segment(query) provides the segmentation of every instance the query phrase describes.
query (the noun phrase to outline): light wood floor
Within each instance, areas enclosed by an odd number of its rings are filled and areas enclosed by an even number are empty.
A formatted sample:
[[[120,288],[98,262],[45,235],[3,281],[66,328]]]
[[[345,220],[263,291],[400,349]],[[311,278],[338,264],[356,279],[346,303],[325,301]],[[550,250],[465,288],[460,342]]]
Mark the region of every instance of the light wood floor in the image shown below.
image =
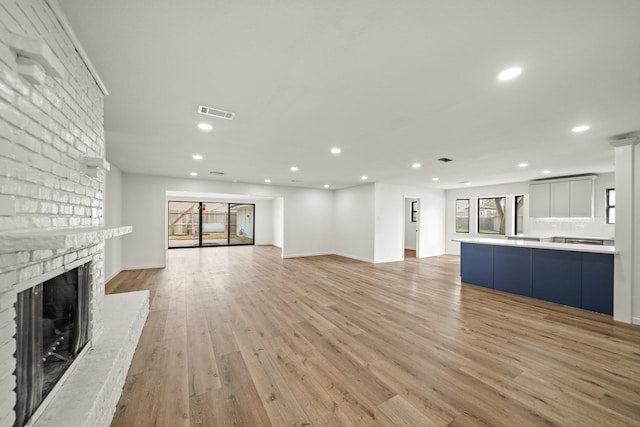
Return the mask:
[[[281,260],[279,248],[254,246],[169,250],[167,268],[122,272],[107,285],[108,293],[147,289],[151,291],[150,314],[137,349],[112,426],[339,426],[343,425],[454,426],[535,426],[539,425],[594,426],[640,425],[640,327],[614,322],[611,317],[459,283],[459,257],[446,256],[375,265],[332,256]]]

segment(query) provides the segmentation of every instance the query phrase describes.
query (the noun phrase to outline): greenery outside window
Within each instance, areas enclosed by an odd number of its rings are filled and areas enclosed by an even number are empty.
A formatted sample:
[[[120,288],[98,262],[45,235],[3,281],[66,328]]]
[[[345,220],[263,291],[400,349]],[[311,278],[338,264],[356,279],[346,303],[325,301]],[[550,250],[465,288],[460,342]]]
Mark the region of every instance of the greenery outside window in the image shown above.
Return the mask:
[[[615,224],[615,189],[611,188],[606,190],[606,224]]]
[[[506,197],[496,197],[492,198],[478,198],[478,233],[483,234],[505,234],[505,205]]]
[[[524,233],[523,226],[524,220],[523,222],[524,214],[524,195],[515,196],[515,215],[514,217],[515,221],[514,227],[516,235],[520,235]]]
[[[456,199],[456,233],[469,233],[469,209],[470,203],[469,199]]]

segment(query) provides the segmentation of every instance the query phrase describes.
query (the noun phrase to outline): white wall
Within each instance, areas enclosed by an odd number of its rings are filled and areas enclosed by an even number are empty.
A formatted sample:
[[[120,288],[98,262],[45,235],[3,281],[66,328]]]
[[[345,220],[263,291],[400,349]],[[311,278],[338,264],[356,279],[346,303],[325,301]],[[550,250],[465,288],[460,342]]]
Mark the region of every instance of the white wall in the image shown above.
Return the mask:
[[[375,183],[375,222],[374,263],[404,260],[404,232],[405,196],[419,199],[418,241],[417,256],[422,257],[440,255],[444,253],[445,247],[444,237],[445,217],[445,191],[430,189],[381,183]]]
[[[412,216],[411,206],[413,201],[417,201],[417,199],[411,199],[407,198],[405,201],[405,233],[404,248],[407,249],[416,250],[416,242],[417,222],[411,222]]]
[[[123,195],[122,174],[118,168],[112,165],[110,171],[106,173],[105,206],[105,225],[109,227],[119,226],[123,225],[122,220],[122,199]],[[104,261],[105,269],[105,281],[106,283],[122,270],[122,238],[114,238],[106,240],[105,245],[105,257]]]
[[[477,237],[503,237],[493,235],[477,234],[477,198],[507,196],[505,209],[506,215],[506,235],[512,235],[514,225],[514,195],[525,195],[524,210],[524,234],[531,235],[557,235],[607,237],[614,237],[614,225],[605,223],[605,189],[614,187],[614,173],[599,174],[595,182],[595,193],[594,218],[587,219],[579,218],[529,218],[529,181],[525,182],[450,190],[446,191],[446,254],[459,254],[459,243],[451,241],[456,238]],[[470,199],[469,233],[455,233],[455,207],[456,199]]]
[[[331,231],[333,222],[332,203],[333,191],[244,184],[163,177],[123,173],[123,209],[122,220],[124,225],[133,225],[133,233],[124,236],[122,241],[123,269],[163,267],[166,263],[166,191],[182,191],[198,193],[237,194],[256,196],[256,219],[255,244],[270,244],[277,243],[279,230],[274,233],[274,213],[278,208],[273,206],[274,201],[262,199],[282,197],[284,201],[283,240],[283,257],[332,253]]]
[[[374,184],[369,184],[334,191],[334,213],[335,223],[334,236],[335,254],[368,262],[374,262],[374,234],[375,230],[374,221],[374,203],[375,191]]]
[[[273,200],[272,207],[272,219],[273,241],[273,245],[282,249],[284,242],[284,201],[282,197],[278,197]]]
[[[281,187],[280,191],[284,200],[284,223],[283,258],[328,254],[333,253],[333,222],[333,191],[308,189],[300,189]]]
[[[613,143],[615,155],[616,211],[616,218],[617,222],[615,233],[617,252],[614,259],[614,307],[613,318],[618,321],[640,325],[640,179],[639,167],[640,163],[640,141],[635,137]]]

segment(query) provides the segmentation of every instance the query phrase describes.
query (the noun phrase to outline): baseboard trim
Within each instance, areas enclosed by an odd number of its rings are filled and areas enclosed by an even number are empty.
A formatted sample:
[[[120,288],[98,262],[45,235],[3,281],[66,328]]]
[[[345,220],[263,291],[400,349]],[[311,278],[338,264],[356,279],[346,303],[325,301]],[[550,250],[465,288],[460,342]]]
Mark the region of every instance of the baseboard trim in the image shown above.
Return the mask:
[[[167,266],[164,264],[150,264],[148,265],[141,265],[127,266],[123,266],[122,269],[123,271],[128,270],[149,269],[164,268]]]
[[[105,279],[105,284],[107,284],[109,282],[116,276],[121,272],[124,270],[120,269],[118,270],[107,277]]]
[[[343,253],[336,252],[334,255],[335,255],[355,260],[369,263],[373,263],[374,262],[373,259],[356,256]]]
[[[319,252],[315,253],[311,253],[291,254],[285,255],[283,254],[282,258],[289,258],[308,257],[319,256],[334,255],[334,253],[332,252]]]
[[[636,325],[640,325],[640,317],[632,317],[631,322],[631,323]]]

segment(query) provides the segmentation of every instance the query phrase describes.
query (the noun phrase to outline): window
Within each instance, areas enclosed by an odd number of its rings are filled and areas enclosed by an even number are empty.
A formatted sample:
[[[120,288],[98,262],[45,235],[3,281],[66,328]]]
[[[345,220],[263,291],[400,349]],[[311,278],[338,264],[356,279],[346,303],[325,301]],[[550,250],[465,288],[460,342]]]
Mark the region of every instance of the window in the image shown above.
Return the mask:
[[[505,234],[505,215],[504,210],[506,197],[497,197],[493,198],[478,198],[478,233],[485,234]]]
[[[606,224],[615,224],[615,189],[606,189]]]
[[[411,204],[411,222],[417,222],[417,201],[412,201]]]
[[[523,234],[523,226],[524,220],[523,222],[524,212],[524,195],[515,196],[515,212],[514,219],[515,219],[514,223],[515,235]]]
[[[469,208],[470,204],[469,199],[456,199],[456,233],[469,233]]]

